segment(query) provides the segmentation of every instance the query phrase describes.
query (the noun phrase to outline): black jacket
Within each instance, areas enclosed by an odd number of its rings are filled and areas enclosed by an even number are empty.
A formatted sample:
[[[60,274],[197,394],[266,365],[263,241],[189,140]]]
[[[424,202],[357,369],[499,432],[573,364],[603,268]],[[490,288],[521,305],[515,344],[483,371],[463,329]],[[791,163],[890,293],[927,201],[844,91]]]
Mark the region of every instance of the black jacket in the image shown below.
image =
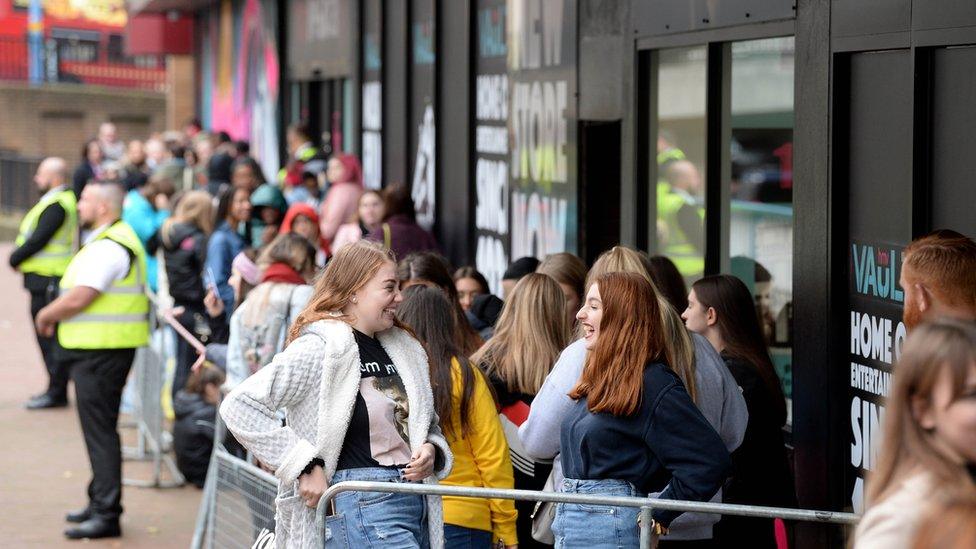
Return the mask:
[[[177,305],[201,309],[205,293],[203,273],[205,267],[207,244],[207,237],[198,227],[185,223],[174,223],[166,226],[149,240],[147,247],[148,253],[154,253],[161,246],[163,250],[170,294]],[[168,234],[162,234],[168,230]]]
[[[87,161],[83,161],[75,170],[72,177],[72,188],[77,198],[79,198],[84,188],[90,180],[96,179],[95,171]]]
[[[176,421],[173,428],[173,444],[179,470],[188,481],[199,487],[203,487],[209,465],[213,444],[216,407],[204,401],[201,396],[181,390],[177,393],[173,405]]]
[[[787,419],[783,411],[782,395],[774,393],[764,381],[757,369],[747,362],[722,354],[724,361],[741,389],[748,409],[749,419],[743,442],[732,454],[733,475],[724,493],[724,502],[757,505],[792,507],[796,505],[793,481],[785,445],[783,428]]]

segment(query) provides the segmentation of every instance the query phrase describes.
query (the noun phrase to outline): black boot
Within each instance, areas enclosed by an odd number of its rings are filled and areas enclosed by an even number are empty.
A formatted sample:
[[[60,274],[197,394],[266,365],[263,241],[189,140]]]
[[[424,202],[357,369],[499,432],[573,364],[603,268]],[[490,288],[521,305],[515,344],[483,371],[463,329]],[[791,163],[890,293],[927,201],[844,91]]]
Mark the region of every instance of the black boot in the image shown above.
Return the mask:
[[[115,537],[121,537],[121,532],[119,522],[117,518],[111,519],[98,517],[94,517],[83,522],[76,527],[67,529],[64,533],[67,538],[72,539],[91,539]]]
[[[81,510],[70,512],[66,515],[65,520],[72,523],[82,523],[88,520],[92,517],[90,507],[87,507]]]

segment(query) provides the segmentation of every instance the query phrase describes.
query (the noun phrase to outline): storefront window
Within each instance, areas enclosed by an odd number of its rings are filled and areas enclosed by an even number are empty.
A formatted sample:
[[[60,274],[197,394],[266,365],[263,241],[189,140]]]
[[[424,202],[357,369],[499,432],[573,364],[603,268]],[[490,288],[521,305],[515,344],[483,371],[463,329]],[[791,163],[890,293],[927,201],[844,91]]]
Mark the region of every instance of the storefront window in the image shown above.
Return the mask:
[[[731,194],[729,249],[731,273],[743,280],[753,293],[767,343],[791,411],[792,381],[792,271],[793,257],[792,152],[794,107],[794,38],[786,37],[738,42],[731,45]]]
[[[657,150],[657,180],[652,188],[656,191],[657,214],[656,219],[656,253],[666,256],[672,260],[689,285],[704,274],[705,238],[704,228],[706,104],[707,51],[705,46],[699,47],[665,49],[659,51],[657,73],[652,77],[657,86],[656,116],[658,123]]]

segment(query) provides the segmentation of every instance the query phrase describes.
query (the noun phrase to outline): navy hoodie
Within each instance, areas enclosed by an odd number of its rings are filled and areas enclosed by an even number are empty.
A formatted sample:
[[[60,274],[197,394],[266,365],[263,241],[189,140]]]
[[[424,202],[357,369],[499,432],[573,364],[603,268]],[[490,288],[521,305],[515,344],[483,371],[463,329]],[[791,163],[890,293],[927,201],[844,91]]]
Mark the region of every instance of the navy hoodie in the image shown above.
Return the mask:
[[[663,491],[660,498],[691,501],[708,501],[724,483],[731,471],[730,456],[720,437],[703,416],[686,391],[678,376],[664,364],[651,363],[644,369],[642,397],[637,411],[629,416],[616,416],[606,413],[592,413],[588,410],[586,397],[578,400],[562,422],[560,440],[562,466],[565,478],[585,480],[624,480],[633,484],[641,494]],[[682,512],[655,509],[653,513],[654,519],[666,526]]]

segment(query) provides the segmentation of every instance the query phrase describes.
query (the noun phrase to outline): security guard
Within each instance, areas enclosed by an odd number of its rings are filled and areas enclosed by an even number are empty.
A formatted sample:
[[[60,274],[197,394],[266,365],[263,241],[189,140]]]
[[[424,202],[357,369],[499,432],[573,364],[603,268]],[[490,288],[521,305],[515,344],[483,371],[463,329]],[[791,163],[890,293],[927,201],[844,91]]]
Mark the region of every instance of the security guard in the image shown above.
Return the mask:
[[[698,199],[701,189],[701,176],[693,163],[684,159],[672,159],[665,165],[664,180],[658,182],[657,195],[658,221],[663,222],[664,235],[662,253],[674,262],[678,270],[689,284],[703,275],[704,269],[704,211]]]
[[[76,387],[77,407],[93,473],[88,489],[89,503],[85,509],[68,515],[67,520],[81,524],[64,532],[70,539],[120,537],[122,472],[120,439],[117,426],[121,394],[137,348],[148,343],[148,319],[149,303],[145,293],[146,275],[145,251],[133,230],[119,219],[125,191],[117,183],[91,182],[84,189],[78,203],[79,220],[91,231],[84,245],[68,266],[60,283],[60,296],[37,314],[36,323],[38,331],[45,335],[53,335],[56,324],[58,341]]]
[[[31,316],[35,319],[38,312],[56,298],[59,282],[78,246],[78,230],[76,198],[68,183],[67,163],[61,158],[48,157],[41,162],[34,177],[35,184],[44,194],[39,201],[27,214],[21,223],[16,242],[17,247],[10,256],[9,265],[24,274],[24,287],[29,291],[31,298]],[[30,398],[26,406],[29,410],[62,407],[67,405],[68,370],[59,360],[54,348],[56,339],[35,333],[49,377],[48,391]]]

